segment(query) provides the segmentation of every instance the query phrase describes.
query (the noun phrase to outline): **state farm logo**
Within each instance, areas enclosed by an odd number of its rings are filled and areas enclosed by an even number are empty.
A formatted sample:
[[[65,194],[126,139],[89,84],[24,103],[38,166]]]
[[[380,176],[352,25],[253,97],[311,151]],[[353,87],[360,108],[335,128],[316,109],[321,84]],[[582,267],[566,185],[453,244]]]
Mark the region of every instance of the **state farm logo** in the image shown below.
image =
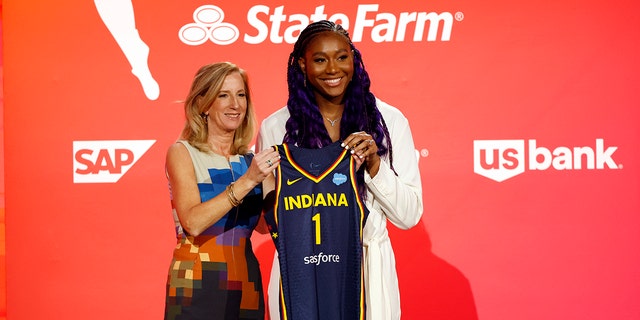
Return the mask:
[[[73,155],[74,159],[73,172],[73,179],[74,183],[115,183],[134,165],[155,142],[155,140],[106,140],[102,141],[73,141]]]
[[[552,150],[542,146],[538,146],[535,138],[527,141],[523,140],[474,140],[474,172],[480,175],[499,182],[506,180],[522,173],[526,170],[546,170],[552,168],[556,170],[576,170],[587,169],[591,170],[618,169],[623,168],[614,161],[613,156],[618,147],[614,146],[609,146],[605,148],[604,139],[596,139],[595,148],[588,146],[575,147],[571,148],[563,146],[556,147]]]
[[[380,4],[359,4],[354,14],[339,13],[325,14],[325,5],[316,6],[312,12],[289,12],[284,5],[273,8],[265,5],[255,5],[248,9],[246,17],[247,23],[252,29],[245,33],[242,40],[249,44],[259,44],[268,41],[275,44],[295,42],[300,31],[306,27],[309,23],[326,19],[340,23],[351,35],[352,42],[359,42],[363,40],[363,36],[367,35],[375,43],[387,42],[424,41],[430,42],[441,41],[450,41],[454,22],[463,20],[465,15],[461,12],[428,12],[416,10],[398,13],[380,12]],[[193,22],[188,22],[179,29],[178,36],[183,43],[194,46],[210,41],[219,45],[228,45],[237,41],[241,35],[239,29],[233,24],[223,21],[225,17],[223,9],[214,5],[202,5],[194,10],[193,17]]]
[[[189,45],[199,45],[209,40],[218,45],[226,45],[235,42],[239,36],[239,29],[234,25],[223,21],[224,19],[224,11],[219,7],[212,5],[204,5],[199,7],[194,11],[193,16],[194,22],[184,25],[179,31],[179,37],[182,42]]]

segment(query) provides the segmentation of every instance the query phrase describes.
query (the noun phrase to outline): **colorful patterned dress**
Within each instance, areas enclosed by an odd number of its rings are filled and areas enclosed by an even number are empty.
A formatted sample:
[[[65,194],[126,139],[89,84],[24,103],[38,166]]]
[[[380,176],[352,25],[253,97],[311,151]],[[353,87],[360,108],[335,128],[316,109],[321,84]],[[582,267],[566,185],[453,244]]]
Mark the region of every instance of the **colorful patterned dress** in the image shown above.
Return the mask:
[[[264,319],[264,304],[261,277],[258,262],[249,239],[257,223],[262,207],[262,191],[259,185],[247,195],[240,206],[233,208],[220,220],[196,237],[187,234],[181,226],[174,207],[173,212],[176,228],[177,242],[168,275],[165,314],[165,319],[260,319]],[[225,191],[226,187],[246,172],[252,156],[233,155],[229,160],[222,156],[211,153],[200,152],[185,141],[179,141],[187,147],[192,158],[202,203]]]

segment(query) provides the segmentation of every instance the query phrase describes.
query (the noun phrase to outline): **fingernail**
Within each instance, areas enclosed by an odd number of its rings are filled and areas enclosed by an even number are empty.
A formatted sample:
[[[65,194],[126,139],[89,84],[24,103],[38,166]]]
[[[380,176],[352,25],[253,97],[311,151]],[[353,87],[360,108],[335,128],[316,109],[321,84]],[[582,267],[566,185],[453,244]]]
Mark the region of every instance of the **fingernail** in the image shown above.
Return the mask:
[[[341,143],[341,147],[345,147],[345,144],[343,143]]]

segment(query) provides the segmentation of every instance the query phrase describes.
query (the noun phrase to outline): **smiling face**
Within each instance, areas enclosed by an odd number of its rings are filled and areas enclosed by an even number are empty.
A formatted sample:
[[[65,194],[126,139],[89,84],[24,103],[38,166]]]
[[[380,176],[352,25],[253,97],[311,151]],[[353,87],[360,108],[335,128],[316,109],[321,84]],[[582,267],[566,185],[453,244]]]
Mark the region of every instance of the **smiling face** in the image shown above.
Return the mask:
[[[218,94],[207,112],[208,116],[208,120],[209,132],[234,132],[243,123],[247,110],[247,94],[242,76],[237,72],[233,72],[226,76],[222,86]]]
[[[299,59],[298,63],[305,74],[309,85],[313,87],[317,102],[320,106],[323,102],[329,102],[335,104],[342,104],[347,87],[353,76],[354,69],[353,54],[349,43],[345,37],[339,34],[332,32],[323,32],[311,40],[307,46],[303,56]]]

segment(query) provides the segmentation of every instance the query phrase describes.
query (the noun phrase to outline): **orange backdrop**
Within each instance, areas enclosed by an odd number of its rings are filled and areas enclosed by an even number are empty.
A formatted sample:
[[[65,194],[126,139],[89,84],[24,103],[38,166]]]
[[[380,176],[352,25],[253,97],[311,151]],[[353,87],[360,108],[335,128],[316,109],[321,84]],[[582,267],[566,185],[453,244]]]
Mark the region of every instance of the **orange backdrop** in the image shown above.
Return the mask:
[[[640,4],[636,1],[450,1],[408,2],[381,0],[367,5],[341,1],[173,1],[129,0],[63,1],[3,0],[4,109],[6,209],[6,312],[8,319],[159,319],[162,313],[166,273],[175,241],[166,179],[163,171],[165,150],[178,137],[184,118],[179,100],[184,98],[197,67],[219,60],[230,60],[248,70],[260,120],[286,102],[286,61],[300,27],[319,17],[338,19],[346,26],[364,57],[377,96],[401,109],[411,121],[423,181],[425,212],[422,223],[409,231],[390,230],[397,256],[404,319],[640,319],[640,199],[640,108],[640,21],[636,17]],[[273,246],[268,238],[254,237],[264,273],[268,275]]]

